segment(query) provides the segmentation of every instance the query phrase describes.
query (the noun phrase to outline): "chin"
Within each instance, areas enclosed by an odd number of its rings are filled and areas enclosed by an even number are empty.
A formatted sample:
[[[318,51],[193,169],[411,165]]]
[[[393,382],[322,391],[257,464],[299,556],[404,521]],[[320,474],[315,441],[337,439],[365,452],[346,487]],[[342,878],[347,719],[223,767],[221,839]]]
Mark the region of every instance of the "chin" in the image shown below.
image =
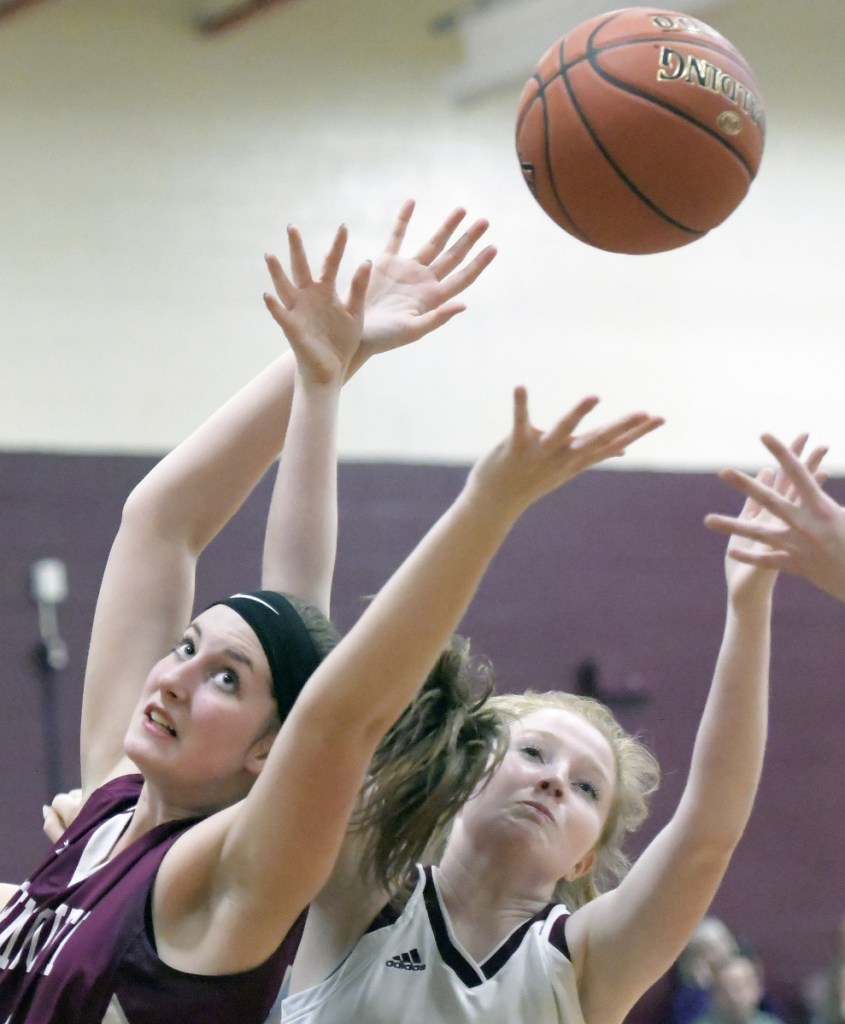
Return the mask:
[[[161,773],[162,769],[166,771],[166,763],[161,754],[147,739],[143,734],[131,727],[123,743],[123,752],[137,767],[139,772],[146,778]]]

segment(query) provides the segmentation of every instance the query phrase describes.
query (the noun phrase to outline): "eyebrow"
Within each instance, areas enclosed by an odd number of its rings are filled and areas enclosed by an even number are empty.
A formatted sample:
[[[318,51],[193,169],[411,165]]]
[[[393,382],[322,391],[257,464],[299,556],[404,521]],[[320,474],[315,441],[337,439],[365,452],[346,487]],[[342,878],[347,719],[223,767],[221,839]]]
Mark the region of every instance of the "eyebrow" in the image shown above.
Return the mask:
[[[232,660],[244,665],[249,668],[252,672],[255,672],[255,667],[253,661],[243,652],[233,648],[228,647],[222,652]],[[189,624],[188,629],[192,629],[201,641],[203,634],[201,626],[196,621]]]

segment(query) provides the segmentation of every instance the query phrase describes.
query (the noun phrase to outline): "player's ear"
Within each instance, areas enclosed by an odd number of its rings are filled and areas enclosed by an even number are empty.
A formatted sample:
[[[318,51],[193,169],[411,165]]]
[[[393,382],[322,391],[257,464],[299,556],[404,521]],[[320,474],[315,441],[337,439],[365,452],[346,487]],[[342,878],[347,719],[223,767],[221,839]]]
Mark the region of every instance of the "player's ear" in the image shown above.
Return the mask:
[[[257,777],[264,768],[271,748],[278,731],[277,727],[273,727],[260,736],[250,747],[246,755],[244,766],[247,772]]]
[[[564,877],[566,881],[572,882],[582,877],[591,871],[595,864],[597,856],[596,851],[592,851],[576,863]]]

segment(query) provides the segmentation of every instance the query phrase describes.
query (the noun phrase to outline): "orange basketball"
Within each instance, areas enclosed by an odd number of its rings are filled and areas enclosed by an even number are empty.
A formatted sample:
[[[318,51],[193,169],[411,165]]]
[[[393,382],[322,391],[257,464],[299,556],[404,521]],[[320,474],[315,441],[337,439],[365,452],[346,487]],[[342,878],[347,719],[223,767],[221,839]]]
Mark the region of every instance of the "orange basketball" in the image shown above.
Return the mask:
[[[525,180],[541,207],[559,226],[587,244],[614,252],[636,254],[662,252],[690,243],[720,224],[740,204],[757,172],[764,144],[765,116],[759,88],[749,64],[729,41],[699,19],[666,10],[640,7],[605,13],[578,25],[545,53],[522,91],[516,129],[516,147]]]

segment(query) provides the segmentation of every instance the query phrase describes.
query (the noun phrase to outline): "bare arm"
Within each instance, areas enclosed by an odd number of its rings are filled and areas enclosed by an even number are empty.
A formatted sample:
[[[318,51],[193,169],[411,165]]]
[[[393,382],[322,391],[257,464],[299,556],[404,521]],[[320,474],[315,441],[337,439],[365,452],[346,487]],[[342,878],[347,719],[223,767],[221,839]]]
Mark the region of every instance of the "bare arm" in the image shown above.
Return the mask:
[[[194,594],[194,574],[198,556],[243,502],[276,456],[284,440],[293,389],[293,357],[287,352],[249,383],[152,470],[129,495],[106,566],[95,613],[84,686],[81,731],[81,765],[83,790],[85,797],[111,775],[132,767],[123,761],[123,737],[149,668],[170,649],[190,617]]]
[[[372,267],[366,298],[363,334],[345,372],[351,376],[371,355],[413,342],[449,321],[465,307],[454,299],[476,279],[495,257],[495,248],[488,246],[466,263],[472,249],[488,228],[485,220],[477,220],[449,247],[449,241],[465,216],[463,209],[454,210],[412,258],[399,253],[414,209],[413,201],[405,202],[399,212],[385,248]],[[337,521],[336,476],[334,470],[321,476],[314,461],[305,452],[300,460],[289,459],[281,465],[274,487],[265,535],[261,586],[297,595],[328,614],[336,550]],[[292,282],[288,281],[276,256],[269,256],[268,265],[277,295],[264,297],[271,313],[286,333],[295,328],[287,315],[296,289],[309,281],[294,265]],[[315,367],[317,377],[325,377],[325,367]]]
[[[712,900],[749,817],[761,771],[767,728],[770,615],[775,572],[741,563],[732,555],[748,543],[738,538],[731,541],[726,558],[728,602],[724,637],[695,742],[686,788],[670,822],[642,854],[620,886],[577,911],[567,924],[567,935],[578,979],[586,1024],[614,1024],[621,1021],[635,1001],[674,961]],[[785,495],[791,491],[786,477],[764,469],[759,480]],[[749,523],[768,514],[749,498],[740,517]],[[814,469],[823,452],[815,451],[808,461]]]
[[[204,970],[236,969],[265,959],[300,911],[324,884],[336,859],[355,800],[376,744],[413,696],[465,610],[489,562],[522,512],[540,497],[589,466],[616,454],[661,422],[642,413],[580,436],[573,432],[597,400],[583,400],[547,434],[528,423],[525,392],[517,390],[513,434],[475,467],[457,500],[417,547],[307,684],[274,743],[264,769],[245,801],[224,818],[224,831],[216,848],[182,849],[195,874],[199,861],[207,864],[209,901],[197,911],[204,917],[196,933],[216,936],[215,948],[199,953]]]
[[[85,679],[80,744],[84,797],[109,777],[134,768],[123,756],[123,737],[145,676],[155,661],[168,651],[191,614],[197,557],[242,503],[275,458],[284,441],[292,401],[295,360],[288,351],[254,379],[150,472],[129,496],[105,570],[94,619]],[[362,340],[347,368],[346,379],[372,355],[413,341],[446,321],[464,308],[453,299],[481,273],[496,253],[490,246],[465,266],[461,263],[486,229],[486,222],[478,221],[446,252],[442,251],[464,214],[457,210],[412,260],[398,254],[414,206],[410,201],[402,206],[385,253],[377,260],[372,277]],[[284,545],[272,558],[264,586],[302,592],[327,606],[334,556],[333,549],[315,564],[301,520],[291,529],[303,542]],[[273,256],[267,261],[272,273],[279,265]],[[279,312],[272,299],[267,298],[271,312]],[[302,554],[307,559],[304,569],[297,559]]]
[[[262,570],[262,586],[295,594],[328,614],[337,536],[337,405],[340,389],[361,336],[364,296],[370,272],[369,264],[358,269],[347,306],[342,304],[334,291],[337,273],[346,240],[346,228],[340,228],[319,279],[314,282],[298,231],[289,227],[292,281],[275,259],[270,265],[277,297],[266,296],[267,306],[284,331],[298,359],[292,418],[297,417],[298,429],[291,427],[277,473],[265,537]]]

